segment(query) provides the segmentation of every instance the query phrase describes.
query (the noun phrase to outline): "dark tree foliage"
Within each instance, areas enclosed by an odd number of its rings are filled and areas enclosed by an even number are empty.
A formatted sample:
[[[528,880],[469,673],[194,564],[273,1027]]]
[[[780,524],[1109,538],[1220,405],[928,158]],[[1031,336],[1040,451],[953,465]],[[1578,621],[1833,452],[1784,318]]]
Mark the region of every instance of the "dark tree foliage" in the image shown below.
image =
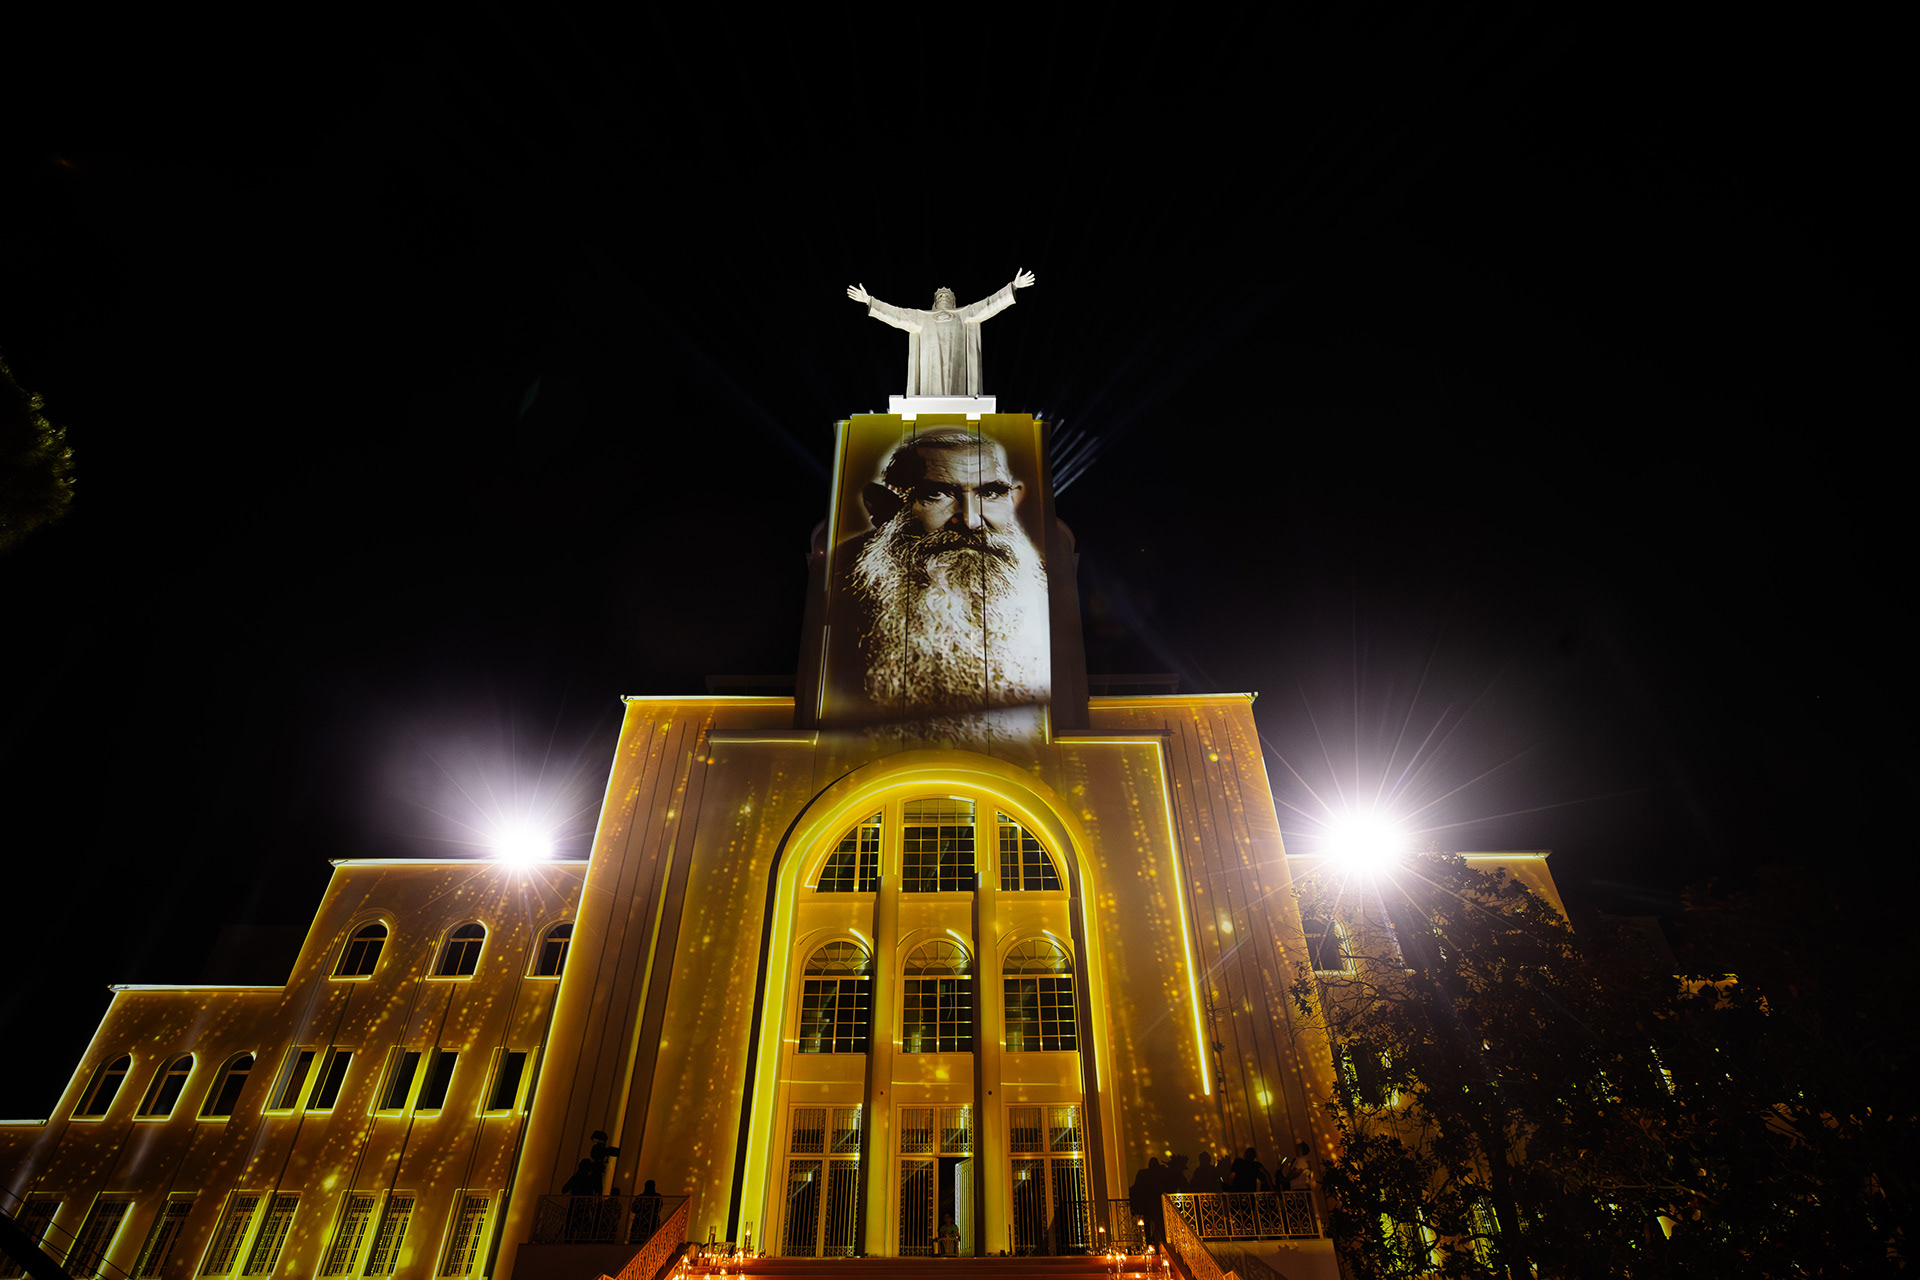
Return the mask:
[[[42,400],[19,387],[5,363],[0,360],[0,552],[10,548],[35,529],[58,518],[66,512],[72,496],[72,454],[65,441],[65,428],[52,426],[41,414]]]
[[[1325,1173],[1331,1228],[1356,1276],[1539,1277],[1892,1274],[1899,1269],[1911,1179],[1891,1173],[1913,1128],[1912,1107],[1887,1109],[1893,1072],[1873,1078],[1832,1061],[1837,1046],[1819,1020],[1771,997],[1776,975],[1748,977],[1725,965],[1676,978],[1674,962],[1627,931],[1603,927],[1579,938],[1552,907],[1505,874],[1477,872],[1456,856],[1425,855],[1381,878],[1310,884],[1304,895],[1311,927],[1337,926],[1345,951],[1319,949],[1321,971],[1300,973],[1292,993],[1304,1015],[1325,1018],[1341,1081],[1334,1115],[1344,1153]],[[1721,920],[1751,921],[1755,905],[1741,901],[1714,904]],[[1783,954],[1779,974],[1803,972]]]

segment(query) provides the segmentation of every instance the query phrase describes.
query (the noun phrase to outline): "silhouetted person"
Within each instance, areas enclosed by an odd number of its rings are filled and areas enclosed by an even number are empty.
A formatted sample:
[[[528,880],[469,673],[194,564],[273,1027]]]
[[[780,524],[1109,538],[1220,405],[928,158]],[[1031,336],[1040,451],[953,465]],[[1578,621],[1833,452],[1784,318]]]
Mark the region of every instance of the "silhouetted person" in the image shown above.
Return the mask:
[[[618,1157],[621,1149],[607,1144],[607,1133],[596,1130],[590,1136],[595,1141],[590,1151],[590,1158],[595,1167],[596,1172],[604,1181],[604,1173],[606,1162],[609,1157]]]
[[[1184,1154],[1176,1153],[1168,1159],[1166,1194],[1183,1194],[1189,1191],[1189,1181],[1186,1169],[1190,1158]]]
[[[1232,1167],[1232,1190],[1236,1192],[1248,1192],[1272,1189],[1272,1181],[1264,1165],[1258,1160],[1256,1148],[1251,1146],[1246,1149],[1244,1156],[1234,1161]]]
[[[575,1173],[561,1186],[561,1194],[572,1196],[597,1195],[600,1189],[600,1179],[592,1159],[581,1159]]]
[[[631,1209],[631,1223],[628,1243],[641,1244],[649,1240],[660,1224],[662,1198],[657,1191],[654,1180],[646,1180],[643,1191],[634,1196]]]
[[[1311,1184],[1311,1154],[1309,1144],[1304,1141],[1297,1141],[1295,1154],[1285,1162],[1277,1178],[1287,1190],[1306,1190]]]
[[[1133,1218],[1145,1224],[1144,1229],[1148,1239],[1152,1238],[1153,1209],[1159,1194],[1158,1188],[1162,1181],[1162,1171],[1158,1158],[1150,1158],[1148,1164],[1137,1173],[1128,1193],[1128,1202]]]
[[[1198,1165],[1189,1182],[1189,1190],[1194,1193],[1214,1193],[1222,1190],[1220,1166],[1216,1163],[1214,1155],[1210,1149],[1203,1149],[1198,1158]]]

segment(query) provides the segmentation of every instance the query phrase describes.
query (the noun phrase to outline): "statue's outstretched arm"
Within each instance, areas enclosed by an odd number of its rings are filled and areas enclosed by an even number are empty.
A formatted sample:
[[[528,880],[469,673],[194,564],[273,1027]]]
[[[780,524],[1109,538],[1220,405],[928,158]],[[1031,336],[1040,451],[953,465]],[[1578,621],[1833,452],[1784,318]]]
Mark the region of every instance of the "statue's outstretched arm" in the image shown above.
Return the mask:
[[[1013,288],[1018,289],[1030,287],[1035,284],[1035,277],[1032,272],[1024,270],[1017,270],[1016,275],[1012,282]]]
[[[988,297],[966,307],[961,311],[961,318],[968,323],[980,323],[1015,303],[1014,290],[1031,286],[1036,281],[1033,273],[1020,269],[1011,283]]]
[[[883,302],[874,297],[865,289],[863,283],[848,287],[847,294],[851,299],[869,306],[869,315],[897,328],[916,333],[921,327],[906,310]]]

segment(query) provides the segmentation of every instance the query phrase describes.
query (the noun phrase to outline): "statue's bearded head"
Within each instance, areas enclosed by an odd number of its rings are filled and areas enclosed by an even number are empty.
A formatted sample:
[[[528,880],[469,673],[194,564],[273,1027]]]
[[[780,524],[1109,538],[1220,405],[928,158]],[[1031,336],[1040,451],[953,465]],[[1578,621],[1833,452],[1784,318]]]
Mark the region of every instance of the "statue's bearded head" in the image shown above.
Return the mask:
[[[934,297],[934,309],[938,311],[953,311],[958,309],[957,298],[954,292],[950,288],[941,287],[936,290]]]
[[[1041,557],[1015,513],[1022,494],[1000,445],[960,432],[941,432],[907,443],[892,456],[870,505],[876,526],[852,569],[852,585],[871,611],[863,641],[867,692],[876,702],[946,726],[942,731],[965,736],[956,714],[1044,701],[1050,688],[1047,579]]]

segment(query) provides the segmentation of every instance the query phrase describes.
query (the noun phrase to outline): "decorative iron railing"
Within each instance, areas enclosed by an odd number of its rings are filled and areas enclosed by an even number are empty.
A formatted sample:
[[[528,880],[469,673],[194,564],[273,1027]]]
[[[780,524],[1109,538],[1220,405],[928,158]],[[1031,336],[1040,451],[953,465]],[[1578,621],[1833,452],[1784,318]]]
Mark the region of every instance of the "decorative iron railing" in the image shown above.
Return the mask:
[[[1174,1193],[1165,1197],[1199,1239],[1246,1239],[1313,1238],[1320,1235],[1310,1190],[1290,1190],[1279,1192]]]
[[[1186,1272],[1194,1280],[1226,1280],[1233,1273],[1220,1263],[1173,1202],[1177,1199],[1193,1199],[1190,1194],[1182,1196],[1167,1195],[1163,1197],[1168,1248],[1179,1256]]]
[[[577,1196],[555,1195],[541,1197],[537,1203],[532,1232],[532,1243],[544,1244],[623,1243],[651,1243],[677,1214],[684,1224],[688,1196]]]
[[[689,1197],[674,1197],[677,1203],[655,1230],[642,1249],[613,1280],[654,1280],[679,1254],[686,1241]]]
[[[1126,1198],[1107,1199],[1105,1219],[1106,1234],[1104,1238],[1095,1242],[1098,1250],[1104,1253],[1107,1247],[1117,1247],[1132,1253],[1139,1253],[1147,1247],[1144,1226]]]

